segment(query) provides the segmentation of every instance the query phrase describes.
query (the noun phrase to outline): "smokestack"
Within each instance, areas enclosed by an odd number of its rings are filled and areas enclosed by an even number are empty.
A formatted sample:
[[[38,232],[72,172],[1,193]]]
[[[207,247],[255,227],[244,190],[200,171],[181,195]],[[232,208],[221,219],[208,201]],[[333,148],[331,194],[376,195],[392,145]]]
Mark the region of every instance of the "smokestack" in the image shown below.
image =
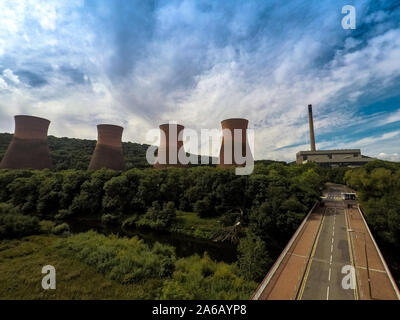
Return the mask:
[[[125,161],[123,155],[122,142],[122,138],[123,128],[119,126],[107,124],[101,124],[97,126],[98,134],[98,138],[96,146],[89,165],[89,170],[97,170],[102,168],[106,168],[116,170],[125,170]]]
[[[183,147],[183,141],[179,141],[178,137],[180,133],[184,130],[184,126],[177,124],[163,124],[159,126],[160,130],[160,145],[158,149],[158,154],[157,159],[154,165],[154,168],[179,167],[183,167],[187,164],[183,164],[179,161],[178,154],[179,150]]]
[[[308,105],[308,109],[309,123],[310,135],[310,139],[311,151],[316,151],[315,139],[314,132],[313,116],[312,109],[312,104]]]
[[[218,166],[221,167],[244,166],[246,164],[237,164],[235,160],[234,154],[237,147],[241,149],[241,155],[246,158],[247,154],[247,149],[249,153],[250,151],[247,140],[247,135],[248,119],[233,118],[231,119],[222,120],[221,125],[223,130],[223,134],[222,143],[220,151],[219,163]],[[239,140],[235,140],[234,131],[236,129],[241,129],[241,136]],[[227,147],[231,148],[231,152],[226,151],[231,154],[231,157],[227,159],[225,157],[225,150]]]
[[[33,116],[17,115],[15,118],[15,130],[13,138],[0,164],[0,168],[17,169],[39,169],[52,168],[52,163],[48,146],[47,134],[50,123],[49,120]]]

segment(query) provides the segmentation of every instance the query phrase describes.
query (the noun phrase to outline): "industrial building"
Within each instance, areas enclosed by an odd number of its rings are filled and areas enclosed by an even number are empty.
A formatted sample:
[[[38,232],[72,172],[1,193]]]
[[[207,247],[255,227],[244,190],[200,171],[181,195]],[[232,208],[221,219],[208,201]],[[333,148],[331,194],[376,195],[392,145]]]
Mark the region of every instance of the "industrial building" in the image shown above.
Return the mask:
[[[52,163],[48,146],[48,140],[47,136],[50,123],[49,120],[37,117],[24,115],[15,115],[15,130],[13,138],[0,164],[0,169],[41,169],[52,168]]]
[[[102,168],[106,168],[116,170],[125,170],[125,161],[123,155],[122,142],[122,138],[123,128],[119,126],[107,124],[101,124],[97,126],[98,134],[98,138],[96,146],[89,165],[89,170],[97,170]]]
[[[375,160],[374,158],[363,156],[360,149],[327,150],[317,150],[315,140],[313,118],[312,105],[309,105],[308,108],[309,126],[310,132],[310,151],[301,151],[296,154],[296,164],[303,164],[309,162],[314,162],[322,166],[331,167],[337,167],[342,166],[355,167],[364,165],[371,161]]]

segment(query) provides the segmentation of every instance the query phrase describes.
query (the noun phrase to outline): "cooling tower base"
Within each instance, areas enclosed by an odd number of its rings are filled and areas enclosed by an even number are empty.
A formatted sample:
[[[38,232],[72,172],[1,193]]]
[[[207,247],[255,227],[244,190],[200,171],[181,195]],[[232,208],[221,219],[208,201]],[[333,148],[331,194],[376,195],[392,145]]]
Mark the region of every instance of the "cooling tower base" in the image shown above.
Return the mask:
[[[47,141],[42,139],[21,139],[14,136],[0,165],[0,169],[37,169],[39,170],[47,168],[52,168],[52,163],[48,146]]]
[[[106,168],[119,171],[120,170],[125,170],[125,163],[123,155],[122,148],[118,147],[110,146],[108,145],[98,144],[95,149],[94,153],[89,166],[89,170],[98,170],[102,168]]]

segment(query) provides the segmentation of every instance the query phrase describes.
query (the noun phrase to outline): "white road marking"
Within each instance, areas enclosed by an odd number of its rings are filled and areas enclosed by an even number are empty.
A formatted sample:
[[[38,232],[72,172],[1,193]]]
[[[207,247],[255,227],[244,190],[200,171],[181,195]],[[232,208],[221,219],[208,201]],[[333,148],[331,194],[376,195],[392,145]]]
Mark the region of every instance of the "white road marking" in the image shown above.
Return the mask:
[[[333,243],[331,246],[331,254],[333,251]]]
[[[328,282],[329,280],[330,282],[331,276],[331,268],[329,268]]]
[[[334,242],[334,238],[332,238],[332,245]]]
[[[332,264],[332,255],[331,253],[330,260],[330,264]]]
[[[329,300],[329,285],[327,288],[327,295],[326,300]]]

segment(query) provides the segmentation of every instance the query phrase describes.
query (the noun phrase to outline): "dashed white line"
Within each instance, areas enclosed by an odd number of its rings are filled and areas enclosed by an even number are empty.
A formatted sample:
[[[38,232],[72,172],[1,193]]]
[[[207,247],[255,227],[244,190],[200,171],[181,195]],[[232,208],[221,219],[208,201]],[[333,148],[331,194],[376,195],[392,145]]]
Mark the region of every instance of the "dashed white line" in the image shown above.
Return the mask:
[[[329,268],[328,282],[329,280],[330,282],[331,276],[331,268]]]
[[[329,285],[327,288],[327,295],[326,300],[329,300]]]
[[[331,253],[330,260],[330,264],[332,264],[332,255]]]
[[[333,243],[331,246],[331,254],[333,251]]]

